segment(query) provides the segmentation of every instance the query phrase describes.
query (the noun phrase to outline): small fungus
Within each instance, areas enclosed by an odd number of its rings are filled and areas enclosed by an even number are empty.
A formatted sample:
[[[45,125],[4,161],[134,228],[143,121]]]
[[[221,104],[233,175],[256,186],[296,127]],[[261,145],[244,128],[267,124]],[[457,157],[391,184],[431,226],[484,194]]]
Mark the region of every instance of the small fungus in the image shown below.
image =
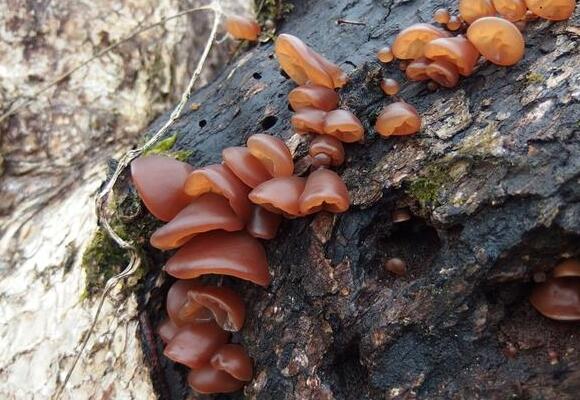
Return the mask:
[[[385,264],[385,269],[390,272],[398,276],[405,276],[407,272],[407,267],[406,263],[402,260],[398,258],[390,258]]]
[[[257,238],[268,240],[274,239],[276,237],[278,229],[282,219],[282,217],[278,214],[273,213],[258,205],[254,205],[251,219],[246,228],[249,234]]]
[[[197,307],[195,310],[191,309],[188,315],[183,314],[181,310],[187,301],[187,292],[201,285],[197,280],[193,279],[191,280],[179,280],[172,284],[167,294],[166,305],[166,310],[170,320],[178,327],[198,321],[198,317],[202,310],[201,306]]]
[[[395,39],[392,48],[393,54],[399,59],[407,60],[409,59],[414,60],[424,56],[424,48],[426,44],[435,39],[446,37],[450,37],[448,33],[432,25],[422,23],[418,23],[407,28],[400,32]]]
[[[242,346],[235,344],[226,344],[219,349],[213,356],[210,363],[213,368],[227,372],[235,378],[241,381],[251,381],[253,374],[252,361],[246,351]]]
[[[456,31],[460,29],[463,25],[462,21],[461,20],[458,16],[451,16],[448,23],[446,25],[447,29],[451,31]]]
[[[444,25],[448,23],[450,19],[450,14],[448,9],[444,8],[439,8],[434,12],[433,16],[435,21],[440,24]]]
[[[187,292],[187,301],[184,303],[180,312],[189,316],[191,309],[195,310],[200,307],[204,307],[211,312],[216,323],[223,329],[227,331],[239,331],[242,327],[244,323],[246,314],[243,299],[234,291],[228,287],[200,286],[195,286]]]
[[[291,153],[288,148],[282,140],[271,135],[265,134],[254,134],[247,140],[247,146],[250,154],[256,158],[261,162],[272,177],[282,177],[291,176],[294,170],[294,165]]]
[[[302,134],[312,132],[320,134],[324,134],[324,123],[326,118],[327,112],[313,108],[304,108],[295,113],[291,118],[291,124],[297,133]]]
[[[576,259],[569,259],[559,264],[559,265],[554,268],[553,273],[553,277],[557,278],[570,277],[580,277],[580,261]]]
[[[527,6],[531,12],[540,17],[550,20],[559,21],[568,19],[573,15],[576,4],[576,0],[524,0]]]
[[[259,23],[254,19],[241,16],[229,16],[225,22],[226,31],[233,37],[240,40],[256,41],[260,35],[261,31]]]
[[[425,51],[425,55],[428,59],[436,61],[445,61],[454,64],[461,75],[466,76],[471,75],[480,55],[477,49],[465,38],[461,36],[456,37],[436,39],[427,44]]]
[[[493,5],[491,0],[459,0],[459,12],[463,20],[469,24],[471,24],[477,20],[484,17],[496,15],[496,10]]]
[[[249,199],[255,204],[259,205],[272,212],[279,214],[283,214],[290,217],[295,217],[300,216],[299,202],[298,201],[304,189],[306,182],[304,178],[293,176],[291,177],[275,178],[270,180],[255,188],[249,195]]]
[[[534,308],[543,315],[553,320],[566,321],[580,321],[580,277],[566,277],[562,278],[553,278],[543,283],[535,285],[530,297],[530,301]]]
[[[393,61],[394,60],[394,56],[391,47],[387,46],[382,48],[377,52],[377,57],[381,63],[389,63]]]
[[[333,90],[322,86],[312,85],[304,85],[296,88],[291,91],[288,96],[290,104],[295,112],[305,108],[313,108],[325,111],[330,111],[335,109],[338,107],[339,97],[337,93]]]
[[[331,166],[339,166],[343,164],[345,157],[345,151],[342,142],[333,136],[327,135],[319,135],[314,138],[309,147],[309,155],[315,158],[320,155],[323,154],[329,157]]]
[[[457,69],[455,65],[449,62],[442,60],[438,60],[430,63],[426,70],[428,77],[440,85],[444,87],[451,88],[456,86],[459,79],[459,75]]]
[[[197,392],[202,394],[229,393],[235,392],[241,389],[245,384],[244,382],[237,379],[225,371],[216,369],[210,365],[206,365],[200,368],[191,370],[188,375],[187,380],[190,387]]]
[[[312,170],[315,170],[321,168],[326,168],[330,167],[332,162],[332,158],[328,155],[323,153],[320,153],[311,158],[311,166]]]
[[[515,64],[523,58],[525,50],[525,41],[519,29],[511,22],[502,18],[496,17],[485,17],[477,20],[468,28],[467,35],[469,40],[486,59],[495,64],[502,66],[510,66]]]
[[[427,80],[430,78],[427,74],[427,68],[431,62],[431,61],[425,58],[420,58],[408,64],[405,73],[408,79],[412,81],[420,81]]]
[[[503,17],[513,22],[519,21],[525,18],[526,13],[528,10],[524,0],[492,0],[493,5],[499,14]]]
[[[416,134],[421,128],[421,118],[414,107],[404,102],[396,102],[386,107],[379,116],[376,122],[375,128],[379,134],[386,137],[391,136],[398,136]]]
[[[157,333],[165,344],[169,343],[174,336],[176,335],[180,328],[170,319],[168,318],[162,322],[157,329]]]
[[[358,118],[350,111],[340,109],[329,112],[326,116],[324,123],[324,133],[335,137],[342,141],[342,142],[351,143],[360,141],[364,135],[364,128]]]
[[[262,163],[256,158],[250,154],[249,150],[245,147],[228,147],[222,151],[222,158],[225,165],[246,185],[253,188],[272,178]]]
[[[348,210],[350,202],[349,194],[347,188],[342,179],[333,171],[326,169],[320,169],[311,173],[308,177],[305,188],[299,200],[300,212],[304,215],[308,215],[319,211],[324,210],[334,213],[341,213]]]
[[[408,221],[411,219],[411,215],[408,209],[404,208],[394,210],[391,215],[393,223],[400,223]]]
[[[386,78],[381,80],[381,88],[386,95],[393,96],[399,93],[400,88],[399,83],[395,80],[390,78]]]

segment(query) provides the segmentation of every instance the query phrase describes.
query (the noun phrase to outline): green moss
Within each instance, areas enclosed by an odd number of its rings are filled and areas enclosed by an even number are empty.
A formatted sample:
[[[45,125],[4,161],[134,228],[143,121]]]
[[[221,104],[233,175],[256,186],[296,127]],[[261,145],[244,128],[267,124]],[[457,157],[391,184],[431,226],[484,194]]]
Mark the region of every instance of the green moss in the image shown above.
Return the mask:
[[[186,161],[192,156],[193,152],[192,150],[181,150],[171,151],[177,140],[177,133],[160,141],[149,150],[145,151],[143,155],[147,155],[158,154],[163,155],[174,158],[180,161]]]
[[[263,29],[263,34],[269,38],[273,38],[277,22],[285,18],[290,13],[294,10],[294,5],[283,0],[255,0],[255,8],[257,12],[257,19]]]
[[[541,74],[536,72],[530,72],[526,74],[525,78],[527,83],[530,84],[539,84],[544,82],[545,81],[545,77]]]
[[[407,192],[409,196],[419,201],[423,206],[428,205],[434,205],[439,204],[440,193],[444,188],[446,184],[450,183],[452,179],[447,170],[440,166],[432,166],[427,168],[423,174],[410,183]]]

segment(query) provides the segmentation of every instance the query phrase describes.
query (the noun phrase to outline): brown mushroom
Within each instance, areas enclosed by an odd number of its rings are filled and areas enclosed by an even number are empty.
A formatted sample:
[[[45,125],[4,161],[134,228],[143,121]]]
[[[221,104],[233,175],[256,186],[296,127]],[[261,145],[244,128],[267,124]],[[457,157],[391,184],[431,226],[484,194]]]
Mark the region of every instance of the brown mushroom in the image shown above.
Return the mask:
[[[391,215],[393,223],[400,223],[408,221],[412,218],[411,214],[407,208],[400,208],[395,210],[394,210]]]
[[[496,12],[491,0],[460,0],[459,5],[459,12],[463,20],[469,24],[473,23],[478,19],[489,16],[494,16]]]
[[[245,349],[241,345],[233,344],[226,344],[219,349],[213,356],[210,363],[213,368],[227,372],[235,378],[241,381],[251,381],[253,374],[252,361]]]
[[[525,18],[526,13],[528,10],[524,0],[492,0],[493,6],[501,16],[513,22],[519,21]]]
[[[251,219],[246,228],[249,234],[257,238],[268,240],[274,239],[276,237],[278,229],[282,219],[282,217],[278,214],[273,213],[258,205],[254,205]]]
[[[193,279],[191,280],[178,280],[171,286],[167,294],[166,305],[166,309],[170,320],[178,327],[195,322],[205,318],[205,316],[199,317],[201,316],[203,307],[197,305],[195,308],[189,307],[188,312],[184,313],[182,310],[188,299],[187,292],[201,285],[197,280]]]
[[[274,213],[281,214],[292,217],[300,216],[300,212],[298,200],[304,190],[306,182],[304,178],[293,176],[292,177],[276,178],[270,180],[255,188],[249,195],[249,199],[254,203]]]
[[[543,283],[535,285],[529,300],[536,310],[548,318],[561,321],[580,321],[580,278],[576,277],[567,277],[565,278],[553,278]]]
[[[459,78],[459,74],[455,65],[449,62],[442,60],[438,60],[430,63],[426,70],[428,77],[440,85],[444,87],[451,88],[456,86],[458,82]]]
[[[214,193],[225,197],[236,214],[244,221],[248,221],[251,214],[251,208],[247,198],[250,189],[241,181],[236,176],[227,166],[219,164],[214,164],[195,170],[190,174],[185,183],[183,188],[186,194],[193,197],[197,197],[207,193]]]
[[[167,222],[173,218],[184,208],[190,203],[192,198],[183,192],[183,185],[189,175],[193,169],[190,165],[171,158],[158,155],[150,155],[135,159],[131,164],[131,174],[133,183],[140,197],[147,208],[156,218],[162,221]]]
[[[422,23],[418,23],[407,28],[400,32],[395,39],[392,48],[393,53],[396,58],[405,60],[410,59],[414,60],[424,56],[424,48],[426,44],[435,39],[446,37],[450,37],[448,33],[432,25]]]
[[[169,343],[179,330],[179,328],[172,320],[168,318],[161,323],[158,328],[157,332],[161,339],[165,344]]]
[[[245,147],[230,147],[222,150],[222,156],[224,164],[246,185],[253,188],[272,178],[272,177],[260,161],[250,154],[249,150]]]
[[[226,19],[225,24],[226,30],[230,35],[236,39],[254,41],[256,41],[260,35],[261,31],[260,26],[256,20],[251,18],[240,16],[230,16]]]
[[[360,141],[364,135],[364,128],[359,119],[351,112],[346,110],[342,110],[334,110],[328,113],[324,122],[324,133],[335,137],[344,142],[350,143]]]
[[[426,71],[431,61],[425,58],[420,58],[408,64],[407,69],[406,67],[405,73],[408,79],[412,81],[419,81],[428,80],[429,78]]]
[[[487,17],[476,20],[468,29],[467,36],[469,40],[486,59],[495,64],[502,66],[508,66],[516,64],[523,58],[525,50],[525,41],[520,31],[513,23],[502,18],[494,17]]]
[[[553,278],[576,277],[580,277],[580,261],[576,259],[568,259],[555,267],[553,271]]]
[[[347,187],[341,178],[333,171],[326,169],[320,169],[311,173],[308,177],[304,191],[300,197],[299,201],[300,211],[302,215],[308,215],[319,211],[324,210],[334,213],[341,213],[348,210],[350,203],[350,199]]]
[[[187,293],[187,299],[182,307],[181,312],[185,314],[189,314],[188,310],[193,310],[199,308],[200,306],[205,308],[211,312],[217,324],[223,329],[227,331],[239,331],[244,324],[246,312],[244,303],[241,297],[234,291],[227,287],[201,286],[197,286],[190,289]]]
[[[347,79],[345,74],[336,66],[315,52],[297,37],[287,34],[281,34],[276,41],[275,48],[275,52],[282,68],[292,79],[300,85],[310,83],[330,88],[339,88],[345,85]]]
[[[445,25],[449,22],[450,18],[451,17],[448,9],[444,8],[440,8],[435,11],[433,15],[434,19],[437,23]]]
[[[382,48],[377,52],[377,58],[383,63],[389,63],[393,61],[394,59],[394,55],[393,55],[391,47],[387,46]]]
[[[576,4],[576,0],[525,0],[525,2],[530,11],[536,15],[545,19],[557,21],[569,19],[573,15]]]
[[[332,158],[328,155],[323,153],[319,153],[313,157],[310,157],[310,165],[312,170],[315,170],[321,168],[328,168],[330,167],[332,162]]]
[[[323,86],[313,85],[303,85],[292,90],[289,94],[288,98],[293,110],[298,111],[305,108],[313,108],[325,111],[330,111],[335,109],[338,107],[339,97],[337,93],[332,89]]]
[[[191,370],[188,375],[187,380],[190,387],[197,392],[203,394],[226,393],[231,393],[240,390],[245,384],[244,382],[237,379],[228,373],[222,370],[217,370],[210,365],[206,365],[200,368]]]
[[[262,286],[268,286],[271,278],[268,269],[268,264],[265,252],[259,241],[245,232],[232,232],[217,231],[199,235],[176,252],[167,262],[164,268],[167,273],[179,279],[191,279],[210,274],[227,275],[253,282]]]
[[[314,158],[322,154],[328,156],[330,163],[327,165],[340,166],[344,162],[345,152],[342,142],[333,136],[327,135],[319,135],[314,138],[309,147],[309,155]]]
[[[168,250],[180,247],[193,237],[200,233],[221,229],[227,231],[238,231],[244,228],[244,223],[232,210],[227,199],[215,194],[207,193],[193,200],[191,204],[184,209],[174,218],[168,223],[155,231],[151,237],[150,240],[152,246],[162,250]]]
[[[463,25],[462,21],[461,20],[458,16],[451,16],[448,23],[446,25],[447,29],[451,31],[456,31],[460,29]]]
[[[388,137],[389,136],[394,136],[409,135],[417,133],[421,128],[421,118],[414,107],[404,102],[396,102],[384,108],[384,109],[376,121],[375,128],[380,135]]]
[[[165,348],[164,355],[174,361],[194,369],[202,367],[208,363],[217,350],[227,342],[230,334],[224,331],[213,321],[204,322],[187,325],[179,329],[179,330]]]
[[[399,93],[400,88],[399,83],[395,80],[390,78],[386,78],[381,80],[381,88],[386,95],[393,96]]]
[[[471,75],[480,55],[477,49],[465,38],[461,36],[457,36],[457,37],[437,39],[430,42],[425,48],[425,55],[428,59],[436,61],[445,61],[454,64],[461,75],[466,76]]]
[[[291,124],[297,133],[302,134],[312,132],[320,134],[324,134],[324,123],[326,118],[327,112],[313,108],[303,108],[294,114],[291,118]]]
[[[272,177],[282,177],[291,176],[294,170],[294,165],[292,156],[288,148],[282,140],[271,135],[265,134],[254,134],[248,139],[247,144],[248,149],[251,155],[258,159],[263,165]]]
[[[407,272],[407,267],[406,263],[402,260],[398,258],[390,258],[385,264],[385,269],[390,272],[398,276],[405,276]]]

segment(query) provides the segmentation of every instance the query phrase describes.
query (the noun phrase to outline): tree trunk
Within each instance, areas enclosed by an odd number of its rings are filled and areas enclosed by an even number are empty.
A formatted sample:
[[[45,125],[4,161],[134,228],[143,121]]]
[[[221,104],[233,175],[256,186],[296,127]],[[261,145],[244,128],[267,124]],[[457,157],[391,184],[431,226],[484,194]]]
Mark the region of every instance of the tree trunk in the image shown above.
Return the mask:
[[[244,396],[257,399],[514,398],[573,399],[580,393],[579,324],[552,321],[539,315],[528,302],[534,272],[548,272],[561,258],[580,255],[580,139],[579,135],[580,63],[578,44],[579,10],[570,21],[559,23],[540,21],[528,24],[526,58],[513,68],[502,68],[482,62],[474,75],[462,80],[456,89],[429,92],[425,84],[407,82],[395,63],[381,66],[374,55],[377,49],[391,42],[399,30],[415,22],[430,21],[433,11],[442,5],[440,1],[295,1],[295,8],[278,31],[294,34],[349,72],[350,82],[341,92],[341,108],[350,109],[363,121],[367,134],[363,144],[347,145],[348,160],[341,174],[347,183],[353,202],[350,212],[336,217],[326,214],[284,222],[277,239],[266,243],[273,283],[266,290],[228,278],[225,282],[245,294],[249,313],[244,330],[233,339],[246,345],[255,361],[255,380],[246,387]],[[194,151],[189,160],[195,167],[219,162],[223,147],[241,145],[253,133],[267,131],[284,139],[300,159],[306,151],[305,139],[292,134],[287,94],[296,85],[281,74],[271,43],[250,49],[191,100],[202,105],[198,111],[189,111],[172,129],[178,136],[177,149]],[[392,100],[382,94],[378,81],[387,76],[404,82],[400,97],[417,107],[425,124],[419,136],[383,139],[372,129],[378,111]],[[160,398],[181,399],[186,397],[185,370],[159,356],[160,342],[143,341]],[[139,297],[148,317],[141,318],[144,337],[163,316],[164,287],[152,289],[160,274],[162,256],[150,249],[156,265]],[[405,260],[409,269],[402,278],[385,271],[384,263],[393,256]],[[414,216],[409,222],[393,223],[391,211],[408,206]],[[361,21],[364,25],[336,23],[340,20]],[[159,126],[167,115],[150,128]]]

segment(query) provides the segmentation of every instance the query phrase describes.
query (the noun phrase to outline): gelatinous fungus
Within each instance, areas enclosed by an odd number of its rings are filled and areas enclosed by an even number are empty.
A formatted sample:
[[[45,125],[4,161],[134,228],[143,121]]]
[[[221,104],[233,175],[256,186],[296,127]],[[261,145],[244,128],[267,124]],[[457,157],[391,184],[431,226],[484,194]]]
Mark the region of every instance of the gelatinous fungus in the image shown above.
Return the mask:
[[[405,276],[407,271],[407,267],[406,263],[402,260],[398,258],[392,258],[388,260],[387,260],[384,266],[386,270],[398,276]]]
[[[412,81],[420,81],[427,80],[430,78],[427,74],[427,68],[431,62],[431,61],[425,58],[420,58],[415,60],[408,65],[405,71],[407,78]]]
[[[437,23],[445,25],[449,22],[450,18],[451,17],[448,9],[444,8],[440,8],[435,11],[433,15],[434,19]]]
[[[330,165],[335,166],[340,166],[344,162],[345,156],[345,151],[342,142],[333,136],[327,135],[319,135],[314,138],[310,145],[309,150],[309,155],[314,158],[319,155],[323,154],[327,155],[330,159]]]
[[[443,30],[431,25],[423,23],[418,23],[407,28],[400,32],[395,39],[392,48],[393,53],[396,58],[405,60],[410,59],[414,60],[424,56],[424,47],[431,41],[438,38],[449,37],[449,34]]]
[[[260,35],[261,31],[260,26],[256,20],[251,18],[240,16],[229,16],[225,22],[225,26],[226,30],[230,35],[236,39],[254,41],[256,41]]]
[[[243,300],[236,292],[227,287],[201,286],[197,286],[187,292],[187,300],[184,304],[182,309],[201,307],[208,309],[212,314],[217,324],[223,329],[227,331],[239,331],[244,324],[246,312]]]
[[[438,60],[430,63],[426,70],[428,77],[440,85],[444,87],[451,88],[456,86],[459,79],[459,75],[457,69],[455,65],[443,60]]]
[[[278,229],[282,219],[282,217],[278,214],[273,213],[260,206],[254,205],[251,219],[246,228],[249,234],[257,238],[268,240],[274,239],[276,237]]]
[[[234,344],[226,344],[219,349],[213,356],[210,362],[213,368],[227,372],[235,378],[242,381],[251,381],[253,374],[252,361],[246,351],[242,346]]]
[[[289,94],[288,98],[293,110],[296,111],[306,108],[313,108],[325,111],[330,111],[335,109],[338,107],[339,97],[337,93],[333,90],[322,86],[314,85],[303,85],[305,86],[300,86],[292,90]]]
[[[387,46],[382,48],[377,52],[377,58],[383,63],[389,63],[393,61],[394,60],[394,56],[391,47]]]
[[[169,319],[178,327],[198,321],[197,320],[198,315],[201,311],[203,307],[199,306],[194,309],[190,309],[190,313],[184,314],[181,310],[187,302],[187,292],[201,285],[197,280],[193,279],[191,280],[179,280],[172,284],[167,294],[166,304],[166,308]]]
[[[323,210],[335,213],[341,213],[348,210],[350,202],[349,194],[346,186],[342,179],[333,171],[326,169],[320,169],[311,173],[308,177],[305,188],[299,200],[300,212],[304,215],[308,215]]]
[[[313,108],[303,108],[294,114],[291,118],[291,124],[297,133],[302,134],[312,132],[322,134],[324,133],[324,123],[326,118],[327,112]]]
[[[352,112],[345,110],[339,110],[330,111],[326,116],[324,123],[324,133],[335,137],[342,141],[342,142],[351,143],[359,141],[364,137],[364,127],[360,121]]]
[[[502,18],[496,17],[485,17],[477,20],[468,28],[467,35],[469,40],[486,59],[495,64],[502,66],[508,66],[516,64],[523,58],[525,50],[525,41],[519,29],[511,22]]]
[[[459,30],[462,26],[463,24],[461,20],[458,16],[451,16],[448,23],[446,25],[447,29],[451,31],[455,31]]]
[[[162,341],[166,344],[171,341],[171,340],[176,334],[179,330],[179,328],[172,320],[168,318],[159,325],[157,329],[157,333],[160,337]]]
[[[568,259],[555,267],[553,271],[553,277],[557,278],[570,277],[580,277],[580,261],[576,259]]]
[[[397,95],[400,89],[399,83],[395,80],[390,78],[386,78],[381,80],[381,88],[385,94],[392,96]]]
[[[293,176],[292,177],[276,178],[270,180],[255,188],[249,195],[249,199],[255,204],[259,205],[268,210],[274,213],[281,214],[292,217],[300,216],[299,202],[298,201],[304,189],[306,182],[304,178]]]
[[[513,22],[519,21],[525,18],[526,13],[528,10],[524,0],[492,0],[493,6],[501,16]]]
[[[442,60],[454,64],[461,75],[466,76],[471,75],[480,55],[477,49],[465,38],[461,36],[456,37],[436,39],[427,44],[425,51],[425,55],[428,59],[436,61]]]
[[[576,4],[576,0],[525,0],[525,2],[530,11],[536,15],[545,19],[557,21],[569,19],[573,15]]]
[[[283,141],[276,137],[266,134],[254,134],[248,139],[247,144],[248,149],[251,155],[258,159],[263,165],[272,177],[282,177],[291,176],[294,170],[294,165],[291,153]]]
[[[250,154],[249,150],[245,147],[230,147],[222,150],[222,158],[225,165],[246,185],[253,188],[272,178],[262,163],[256,158]]]
[[[491,0],[459,0],[459,12],[462,19],[469,24],[474,23],[477,19],[489,16],[494,16],[496,12]]]
[[[396,102],[386,107],[379,116],[376,122],[375,128],[380,135],[385,136],[391,136],[410,135],[418,132],[421,128],[421,118],[414,107],[404,102]]]
[[[563,278],[553,278],[543,283],[537,284],[534,288],[530,297],[530,301],[534,308],[543,315],[551,319],[563,321],[580,321],[580,277],[565,277]]]
[[[228,373],[222,370],[217,370],[210,365],[206,365],[200,368],[191,370],[188,375],[187,379],[189,386],[197,392],[202,394],[225,393],[230,393],[238,391],[244,386],[245,382],[238,380]]]

